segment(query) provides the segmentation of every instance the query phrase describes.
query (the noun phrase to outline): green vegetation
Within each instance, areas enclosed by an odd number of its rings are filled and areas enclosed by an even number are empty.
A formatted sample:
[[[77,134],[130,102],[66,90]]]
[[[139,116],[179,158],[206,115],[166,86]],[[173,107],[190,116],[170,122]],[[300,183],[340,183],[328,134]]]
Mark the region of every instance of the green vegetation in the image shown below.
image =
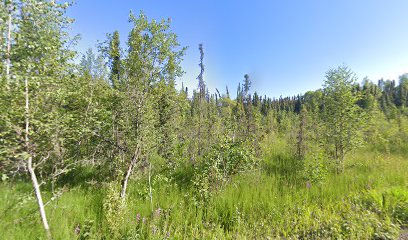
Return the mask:
[[[112,191],[108,185],[85,180],[81,186],[72,187],[57,200],[46,208],[55,239],[99,239],[105,237],[120,236],[126,239],[150,238],[154,239],[173,238],[267,238],[283,238],[330,239],[348,238],[355,239],[394,239],[398,236],[400,227],[408,224],[408,210],[407,175],[408,161],[399,155],[386,155],[377,153],[357,152],[351,157],[346,159],[345,170],[341,175],[327,174],[321,182],[309,182],[298,172],[292,170],[286,161],[292,162],[296,159],[285,158],[285,152],[278,153],[281,157],[277,159],[276,152],[281,149],[275,149],[265,155],[264,167],[232,178],[228,183],[216,190],[210,199],[202,207],[194,198],[196,189],[188,182],[180,182],[180,176],[168,179],[158,172],[154,174],[152,183],[153,211],[151,209],[148,180],[146,174],[129,186],[128,199],[125,209],[118,209],[119,199],[118,191],[113,191],[117,198],[112,200]],[[44,237],[37,211],[30,192],[30,186],[25,183],[1,185],[0,195],[2,218],[8,224],[2,224],[0,230],[6,239],[32,239],[40,236]],[[74,233],[78,225],[81,234]],[[82,174],[87,171],[80,171],[74,174]]]
[[[120,43],[119,32],[108,34],[107,40],[99,45],[98,54],[89,49],[78,64],[73,61],[75,54],[69,47],[71,40],[65,31],[71,20],[64,15],[68,5],[39,0],[16,0],[0,2],[1,22],[1,34],[0,55],[2,59],[0,85],[0,235],[3,239],[396,239],[408,223],[408,76],[401,76],[399,82],[381,80],[376,84],[365,78],[360,85],[350,67],[343,66],[328,70],[322,89],[296,96],[276,99],[252,93],[250,76],[246,74],[237,88],[236,99],[231,98],[227,86],[225,94],[209,92],[204,79],[204,46],[200,43],[200,71],[197,89],[190,91],[186,88],[177,89],[176,80],[184,73],[180,65],[186,48],[180,46],[176,35],[171,30],[169,20],[149,20],[142,12],[138,17],[130,14],[131,30],[124,48]]]

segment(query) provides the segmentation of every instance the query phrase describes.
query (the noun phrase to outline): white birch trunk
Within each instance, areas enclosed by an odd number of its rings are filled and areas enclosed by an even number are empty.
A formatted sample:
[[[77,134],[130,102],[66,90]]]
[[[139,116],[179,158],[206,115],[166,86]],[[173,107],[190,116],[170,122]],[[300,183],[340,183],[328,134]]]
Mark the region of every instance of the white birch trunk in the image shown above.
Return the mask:
[[[44,205],[42,198],[40,189],[39,185],[33,166],[32,161],[32,157],[30,152],[29,135],[29,103],[28,80],[29,79],[25,78],[25,115],[26,113],[25,120],[25,140],[26,150],[29,156],[28,157],[27,167],[29,172],[35,193],[37,201],[39,208],[40,215],[43,223],[43,226],[46,232],[48,239],[51,239],[51,234],[48,222],[46,216]]]
[[[126,195],[126,192],[129,178],[130,178],[131,173],[133,169],[133,158],[132,161],[130,164],[124,179],[122,184],[122,188],[120,196],[123,199],[125,199]]]
[[[128,182],[134,167],[136,163],[138,158],[139,158],[139,146],[137,146],[135,151],[134,155],[133,155],[130,163],[126,174],[122,182],[122,187],[120,197],[124,200],[126,196],[126,193]]]

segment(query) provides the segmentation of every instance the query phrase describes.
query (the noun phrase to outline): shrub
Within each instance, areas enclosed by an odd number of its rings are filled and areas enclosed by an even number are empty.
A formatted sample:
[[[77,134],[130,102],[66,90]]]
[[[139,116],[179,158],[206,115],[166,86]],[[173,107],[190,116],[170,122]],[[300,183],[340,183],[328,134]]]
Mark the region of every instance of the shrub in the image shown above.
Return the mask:
[[[250,149],[245,146],[245,143],[241,142],[234,142],[230,140],[226,140],[220,144],[214,145],[206,156],[204,157],[205,161],[195,169],[195,176],[193,181],[199,200],[203,200],[205,201],[210,198],[211,194],[222,186],[222,184],[229,180],[230,177],[240,172],[254,168],[256,165],[256,161]]]
[[[106,195],[103,204],[103,211],[107,227],[112,239],[118,239],[120,236],[120,232],[122,224],[124,221],[125,204],[124,200],[120,198],[119,192],[119,188],[116,183],[110,183],[108,186]]]
[[[324,153],[320,152],[319,152],[312,154],[304,159],[303,172],[303,176],[305,180],[315,183],[324,181],[328,174],[328,165],[326,159],[327,159]]]

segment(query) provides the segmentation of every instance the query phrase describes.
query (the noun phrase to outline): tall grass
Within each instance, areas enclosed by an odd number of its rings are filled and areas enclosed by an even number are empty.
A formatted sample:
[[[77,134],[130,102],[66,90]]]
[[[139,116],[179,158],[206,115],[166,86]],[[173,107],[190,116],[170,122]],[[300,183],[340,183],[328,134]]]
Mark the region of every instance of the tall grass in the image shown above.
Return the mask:
[[[263,238],[328,239],[346,238],[355,239],[392,239],[397,236],[399,227],[408,224],[408,160],[406,156],[383,154],[362,150],[348,155],[344,173],[338,175],[330,171],[322,181],[312,183],[303,178],[301,165],[282,147],[266,153],[259,169],[237,175],[215,193],[209,201],[203,204],[194,200],[193,185],[188,184],[188,174],[184,177],[179,174],[169,180],[158,172],[153,179],[153,210],[148,195],[148,183],[144,177],[130,185],[125,212],[125,216],[120,228],[122,238],[135,239],[161,239],[165,238],[186,239],[241,238],[256,239]],[[54,239],[76,239],[85,236],[74,232],[77,227],[83,232],[87,229],[88,239],[109,239],[110,234],[105,220],[102,206],[106,192],[103,185],[97,187],[78,185],[64,193],[61,198],[50,203],[46,208]],[[3,239],[44,239],[30,184],[24,183],[12,184],[2,183],[0,187],[0,232]],[[44,197],[48,199],[52,196],[47,192]]]

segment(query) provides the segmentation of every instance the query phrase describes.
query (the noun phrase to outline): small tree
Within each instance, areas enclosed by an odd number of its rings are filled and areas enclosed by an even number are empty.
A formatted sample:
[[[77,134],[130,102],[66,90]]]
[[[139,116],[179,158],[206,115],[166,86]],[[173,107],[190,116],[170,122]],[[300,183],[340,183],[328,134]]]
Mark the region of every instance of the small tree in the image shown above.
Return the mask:
[[[0,117],[0,136],[2,142],[0,146],[0,169],[4,169],[7,175],[11,176],[28,174],[32,183],[44,229],[48,237],[51,238],[50,227],[47,220],[44,201],[40,188],[42,184],[50,181],[55,182],[57,178],[72,169],[77,160],[71,154],[75,151],[73,146],[80,133],[78,126],[80,116],[73,113],[70,104],[73,100],[68,96],[67,86],[71,86],[72,78],[70,72],[72,66],[69,61],[75,54],[66,46],[71,39],[66,31],[71,21],[65,14],[68,4],[58,4],[53,1],[37,0],[16,0],[0,6],[9,6],[8,13],[13,15],[8,16],[8,28],[0,27],[3,36],[6,31],[7,41],[7,49],[5,57],[6,66],[3,72],[6,76],[6,81],[2,78],[2,85],[0,89],[0,105],[2,105]]]
[[[110,79],[113,88],[118,88],[120,84],[122,68],[121,64],[121,52],[120,45],[119,32],[115,31],[112,36],[109,36],[110,39],[108,52],[109,58],[109,65],[111,70],[111,74]]]
[[[363,121],[361,108],[356,104],[359,99],[357,93],[352,90],[353,86],[356,81],[356,76],[348,67],[342,66],[336,69],[332,69],[327,72],[323,87],[324,98],[323,115],[322,117],[324,122],[325,132],[325,142],[327,148],[336,161],[338,171],[342,171],[344,164],[344,158],[345,154],[357,146],[361,142],[362,138],[360,133],[360,129]]]
[[[166,85],[166,87],[173,87],[175,79],[183,74],[180,63],[185,51],[178,42],[177,37],[170,29],[170,20],[150,21],[142,12],[138,17],[130,14],[130,21],[134,25],[129,35],[127,44],[128,48],[127,54],[123,61],[123,66],[124,76],[120,78],[120,82],[119,95],[122,97],[118,105],[122,111],[116,120],[118,123],[118,132],[121,136],[118,142],[129,150],[123,154],[123,159],[129,159],[124,162],[125,167],[121,181],[121,198],[125,199],[128,182],[137,163],[148,160],[150,155],[156,150],[159,142],[160,132],[157,128],[161,119],[163,124],[170,122],[165,120],[165,116],[159,116],[155,110],[157,99],[161,99],[156,90],[162,85]],[[166,133],[164,129],[160,129],[162,133]]]

